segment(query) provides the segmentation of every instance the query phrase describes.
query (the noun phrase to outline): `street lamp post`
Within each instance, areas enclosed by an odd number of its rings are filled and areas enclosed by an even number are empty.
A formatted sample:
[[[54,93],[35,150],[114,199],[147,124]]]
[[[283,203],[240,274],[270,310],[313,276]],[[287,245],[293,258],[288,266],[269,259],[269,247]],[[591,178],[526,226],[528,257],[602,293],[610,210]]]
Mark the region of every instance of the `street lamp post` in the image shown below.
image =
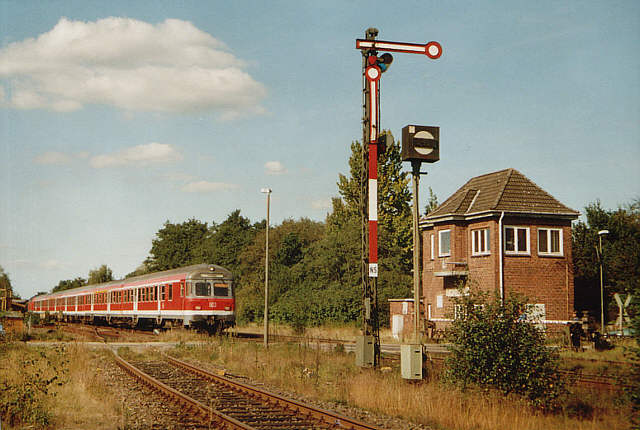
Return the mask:
[[[604,335],[605,333],[605,327],[604,306],[604,295],[603,290],[604,292],[603,279],[603,265],[602,242],[602,236],[610,233],[607,229],[598,231],[599,241],[599,256],[600,278],[600,282],[601,316],[601,330]]]
[[[270,214],[270,195],[272,191],[270,188],[262,188],[261,192],[267,195],[267,205],[266,228],[265,251],[265,289],[264,312],[264,347],[267,348],[268,346],[268,280],[269,258],[269,236]]]

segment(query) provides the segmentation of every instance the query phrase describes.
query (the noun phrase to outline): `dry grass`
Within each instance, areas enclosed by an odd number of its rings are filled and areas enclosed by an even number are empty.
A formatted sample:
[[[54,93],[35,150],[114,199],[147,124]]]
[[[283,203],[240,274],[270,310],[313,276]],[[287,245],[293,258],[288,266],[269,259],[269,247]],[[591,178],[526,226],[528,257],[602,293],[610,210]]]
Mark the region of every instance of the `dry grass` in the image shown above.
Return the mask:
[[[597,351],[593,349],[585,349],[579,352],[575,352],[569,349],[561,351],[561,357],[566,358],[588,360],[593,360],[604,361],[602,360],[613,361],[630,362],[631,358],[630,349],[639,347],[634,339],[624,339],[612,338],[611,342],[614,347],[613,349],[602,351]]]
[[[72,344],[63,347],[49,348],[31,348],[15,343],[3,345],[0,370],[0,384],[9,386],[2,394],[0,407],[4,414],[10,404],[16,401],[20,404],[20,408],[29,413],[19,416],[14,414],[13,427],[7,426],[8,422],[7,415],[3,416],[3,428],[27,428],[86,429],[112,429],[122,413],[121,405],[111,396],[96,370],[96,364],[107,359],[106,352],[93,352]],[[54,377],[47,390],[40,390]],[[34,384],[39,386],[28,389]]]
[[[336,340],[355,341],[357,336],[361,336],[361,328],[353,324],[330,324],[318,327],[307,327],[304,332],[305,337],[313,339],[319,338]],[[269,323],[269,333],[276,335],[296,335],[295,330],[287,324]],[[263,325],[255,323],[249,323],[235,328],[231,331],[261,334],[263,333]],[[384,342],[393,343],[398,342],[391,334],[391,329],[383,327],[380,331],[381,340]]]
[[[618,415],[616,410],[595,410],[592,419],[582,420],[571,418],[564,414],[544,414],[533,409],[519,399],[506,397],[497,393],[472,391],[464,392],[446,387],[436,382],[427,382],[412,384],[403,381],[396,375],[385,375],[375,372],[364,372],[350,379],[349,402],[355,405],[378,412],[405,417],[414,422],[445,429],[476,429],[480,430],[507,429],[531,430],[554,429],[608,429],[613,430],[629,428],[628,420]]]
[[[380,413],[403,418],[438,429],[448,429],[475,430],[511,428],[522,430],[555,429],[628,429],[628,407],[615,405],[615,399],[595,398],[589,401],[594,406],[587,419],[570,418],[567,413],[545,415],[516,398],[507,398],[499,394],[473,391],[462,392],[443,385],[436,381],[413,383],[402,380],[397,369],[387,373],[359,369],[354,364],[354,355],[335,351],[323,352],[303,346],[291,344],[272,345],[265,351],[261,344],[216,339],[209,343],[197,345],[184,345],[172,351],[173,355],[225,367],[229,372],[245,375],[270,385],[314,399],[349,404]],[[574,398],[578,406],[585,405]]]

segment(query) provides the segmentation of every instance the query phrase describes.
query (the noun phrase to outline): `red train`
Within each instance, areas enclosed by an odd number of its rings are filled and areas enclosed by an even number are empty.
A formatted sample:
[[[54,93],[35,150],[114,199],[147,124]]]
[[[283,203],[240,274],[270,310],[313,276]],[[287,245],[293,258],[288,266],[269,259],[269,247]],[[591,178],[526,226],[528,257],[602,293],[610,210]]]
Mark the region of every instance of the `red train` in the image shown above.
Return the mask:
[[[218,332],[235,324],[235,302],[232,272],[222,267],[208,264],[200,264],[171,270],[143,275],[122,280],[86,286],[33,297],[29,302],[29,311],[41,314],[55,314],[65,319],[86,322],[105,322],[109,324],[127,324],[133,326],[149,326],[162,327],[167,323],[174,325],[194,326],[212,332]]]

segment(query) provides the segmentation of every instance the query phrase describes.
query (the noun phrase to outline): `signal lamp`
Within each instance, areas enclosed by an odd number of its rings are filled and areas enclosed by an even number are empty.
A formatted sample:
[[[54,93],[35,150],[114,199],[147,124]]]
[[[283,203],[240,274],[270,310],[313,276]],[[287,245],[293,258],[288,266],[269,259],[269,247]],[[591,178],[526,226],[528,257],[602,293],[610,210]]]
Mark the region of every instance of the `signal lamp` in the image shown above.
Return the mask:
[[[384,53],[379,57],[377,59],[377,64],[380,68],[383,73],[387,70],[393,61],[393,57],[392,55],[388,53]]]
[[[379,155],[383,155],[386,151],[387,147],[387,134],[383,134],[378,137],[378,153]]]

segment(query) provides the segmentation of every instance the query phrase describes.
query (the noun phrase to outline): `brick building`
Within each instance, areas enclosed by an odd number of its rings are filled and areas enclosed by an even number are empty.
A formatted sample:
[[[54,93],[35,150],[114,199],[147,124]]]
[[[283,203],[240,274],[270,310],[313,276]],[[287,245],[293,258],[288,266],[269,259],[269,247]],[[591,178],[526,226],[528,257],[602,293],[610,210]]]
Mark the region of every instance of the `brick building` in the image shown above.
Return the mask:
[[[527,318],[543,322],[547,327],[568,322],[573,312],[574,289],[572,272],[571,223],[580,213],[561,203],[515,169],[508,169],[472,178],[419,223],[423,240],[423,296],[426,318],[442,329],[455,316],[456,310],[453,298],[460,294],[461,281],[467,281],[485,291],[497,291],[502,298],[515,291],[528,297]]]

